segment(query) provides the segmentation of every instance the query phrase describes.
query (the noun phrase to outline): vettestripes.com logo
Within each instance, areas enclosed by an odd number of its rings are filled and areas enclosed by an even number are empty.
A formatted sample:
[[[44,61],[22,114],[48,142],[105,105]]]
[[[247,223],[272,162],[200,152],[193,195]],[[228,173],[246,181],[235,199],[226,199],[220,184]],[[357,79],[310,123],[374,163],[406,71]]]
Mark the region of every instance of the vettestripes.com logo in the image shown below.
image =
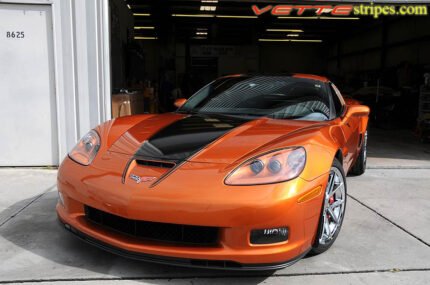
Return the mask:
[[[372,16],[375,18],[382,16],[405,16],[410,15],[423,16],[428,15],[428,9],[427,5],[382,5],[370,3],[371,4],[349,5],[286,5],[282,4],[278,5],[265,5],[267,6],[252,5],[252,11],[257,16],[268,14],[285,17],[292,16],[299,16],[310,15],[318,17],[327,16]]]

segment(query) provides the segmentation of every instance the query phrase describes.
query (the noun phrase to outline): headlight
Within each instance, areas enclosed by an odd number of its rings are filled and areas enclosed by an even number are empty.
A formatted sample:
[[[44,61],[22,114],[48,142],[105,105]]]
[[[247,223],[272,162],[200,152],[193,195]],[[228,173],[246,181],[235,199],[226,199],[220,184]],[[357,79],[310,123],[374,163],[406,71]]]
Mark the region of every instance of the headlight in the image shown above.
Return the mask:
[[[273,151],[253,158],[247,161],[242,164],[228,175],[225,181],[225,184],[230,185],[254,185],[275,183],[290,180],[298,177],[303,170],[306,162],[306,150],[302,147],[295,148],[289,148]]]
[[[91,164],[97,153],[100,147],[100,138],[97,132],[92,130],[86,134],[69,153],[69,157],[76,162],[83,165],[87,166]]]

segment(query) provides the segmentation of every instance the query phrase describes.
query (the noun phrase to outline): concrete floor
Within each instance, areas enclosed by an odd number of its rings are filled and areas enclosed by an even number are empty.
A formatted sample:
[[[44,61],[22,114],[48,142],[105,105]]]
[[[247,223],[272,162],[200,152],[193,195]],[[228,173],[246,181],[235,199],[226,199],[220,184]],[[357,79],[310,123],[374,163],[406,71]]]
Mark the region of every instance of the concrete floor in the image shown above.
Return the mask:
[[[243,273],[181,268],[139,262],[115,256],[83,243],[58,226],[54,209],[56,198],[55,181],[56,171],[35,169],[0,169],[0,178],[2,182],[0,205],[0,283],[71,284],[115,284],[119,283],[142,284],[223,284],[227,283],[250,284],[334,284],[430,284],[430,146],[418,143],[409,132],[389,132],[375,130],[370,132],[369,143],[369,168],[364,176],[347,178],[349,198],[346,215],[342,230],[334,246],[327,252],[319,256],[306,258],[288,268],[271,273]]]

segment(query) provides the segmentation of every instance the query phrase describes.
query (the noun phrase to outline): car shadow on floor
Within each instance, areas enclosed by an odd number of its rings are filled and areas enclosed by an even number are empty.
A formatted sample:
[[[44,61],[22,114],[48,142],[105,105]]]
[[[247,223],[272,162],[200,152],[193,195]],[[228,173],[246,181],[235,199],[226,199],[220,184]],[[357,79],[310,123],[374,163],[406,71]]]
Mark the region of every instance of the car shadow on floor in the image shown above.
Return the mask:
[[[9,259],[15,263],[14,271],[21,271],[23,277],[35,279],[48,279],[59,276],[79,278],[100,276],[104,278],[124,278],[135,279],[158,278],[162,279],[194,277],[233,277],[237,276],[248,277],[242,281],[247,284],[260,283],[272,275],[275,271],[251,272],[244,272],[187,268],[178,267],[132,260],[117,256],[94,247],[80,240],[65,230],[58,221],[55,209],[57,198],[56,191],[52,191],[33,201],[35,197],[21,201],[9,207],[16,208],[17,204],[28,205],[0,227],[0,236],[7,241],[0,240],[0,252],[2,252],[2,259],[6,264]],[[44,258],[36,265],[32,259],[34,254]],[[7,277],[7,273],[0,269],[0,276]],[[26,266],[32,266],[31,273],[26,272]],[[9,241],[12,246],[8,245]]]

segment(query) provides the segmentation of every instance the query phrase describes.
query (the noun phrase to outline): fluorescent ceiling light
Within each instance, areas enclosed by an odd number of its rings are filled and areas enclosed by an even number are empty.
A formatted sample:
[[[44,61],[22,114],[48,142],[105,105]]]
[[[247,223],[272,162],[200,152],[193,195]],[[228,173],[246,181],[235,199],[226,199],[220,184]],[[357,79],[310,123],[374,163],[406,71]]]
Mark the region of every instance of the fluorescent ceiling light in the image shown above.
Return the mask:
[[[202,39],[207,39],[207,37],[201,36],[194,36],[196,37],[192,37],[192,39],[199,39],[204,40]]]
[[[291,39],[272,39],[262,38],[258,40],[261,42],[318,42],[318,43],[322,42],[322,40],[312,39],[307,40]]]
[[[285,32],[300,33],[304,32],[303,30],[299,29],[266,29],[266,31],[271,32]]]
[[[134,39],[137,40],[155,40],[159,38],[156,37],[147,37],[139,36],[135,36]]]
[[[299,37],[299,34],[288,34],[285,36],[290,37]]]
[[[215,6],[200,6],[200,10],[203,11],[215,11],[217,7]]]
[[[133,13],[133,16],[149,16],[152,14],[148,13]]]
[[[208,18],[211,17],[215,17],[215,15],[207,14],[172,14],[173,17],[204,17]]]
[[[218,0],[201,0],[202,3],[218,3]]]
[[[127,5],[128,9],[132,10],[131,9],[131,7],[128,3]]]
[[[292,40],[286,39],[270,39],[262,38],[257,41],[264,42],[289,42]]]
[[[206,35],[209,33],[205,32],[198,31],[197,30],[196,35]]]
[[[357,17],[340,17],[342,16],[336,17],[329,17],[319,16],[321,17],[315,16],[307,17],[289,16],[281,16],[277,18],[280,19],[286,19],[305,20],[315,20],[319,19],[324,20],[357,20],[361,19]]]
[[[323,40],[315,39],[292,39],[289,41],[294,42],[314,42],[321,43],[322,41]]]
[[[156,28],[153,26],[136,26],[133,28],[137,30],[141,29],[145,29],[152,30]]]

